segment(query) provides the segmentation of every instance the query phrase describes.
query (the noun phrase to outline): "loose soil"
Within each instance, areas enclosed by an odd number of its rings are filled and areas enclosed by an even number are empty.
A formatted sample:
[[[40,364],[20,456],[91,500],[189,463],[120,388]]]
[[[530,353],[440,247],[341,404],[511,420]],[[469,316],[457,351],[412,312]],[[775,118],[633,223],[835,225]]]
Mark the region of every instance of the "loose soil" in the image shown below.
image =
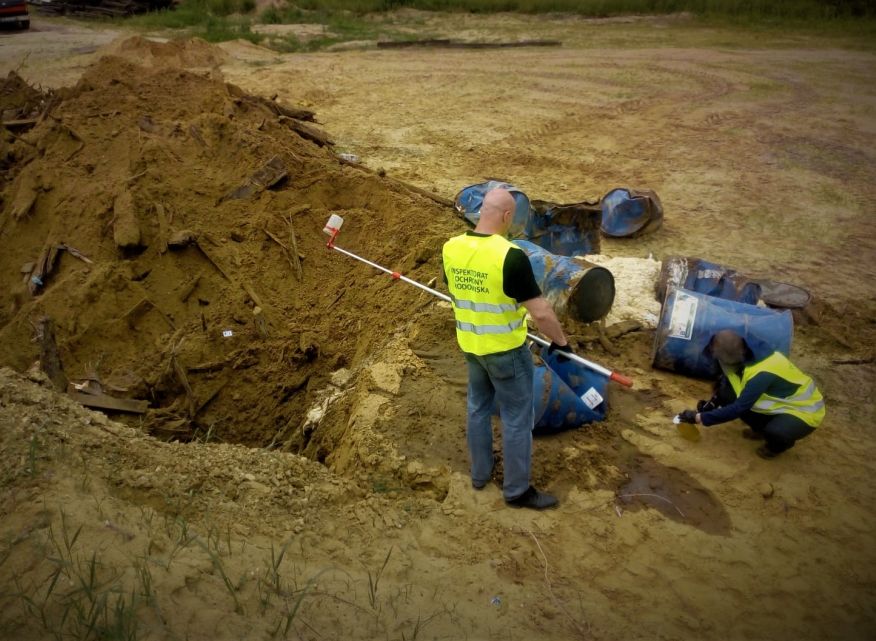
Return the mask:
[[[2,139],[2,217],[0,221],[0,380],[0,631],[8,638],[53,638],[62,629],[79,638],[91,627],[137,628],[139,638],[550,639],[869,639],[876,632],[872,422],[876,312],[872,230],[874,120],[873,53],[793,41],[781,49],[709,45],[740,35],[697,31],[665,20],[595,25],[581,20],[449,17],[441,28],[472,38],[560,37],[560,49],[355,51],[285,56],[240,43],[118,41],[81,56],[82,69],[2,58],[32,84],[56,88],[49,111],[31,131]],[[425,282],[440,278],[439,246],[466,226],[451,210],[392,178],[445,197],[488,176],[511,180],[532,197],[570,203],[594,198],[619,185],[655,189],[667,212],[662,230],[634,241],[603,239],[604,253],[620,258],[690,254],[811,289],[816,302],[797,316],[793,358],[819,382],[830,407],[823,428],[774,462],[760,460],[736,423],[704,432],[697,443],[680,438],[669,417],[709,394],[709,383],[650,369],[651,330],[645,329],[600,341],[594,328],[566,322],[575,349],[634,378],[633,389],[612,388],[607,421],[536,441],[532,480],[560,496],[561,508],[545,514],[508,510],[501,501],[500,474],[480,493],[469,487],[464,431],[465,374],[447,305],[326,248],[322,227],[332,212],[346,218],[338,245]],[[34,327],[51,316],[67,377],[96,378],[114,395],[150,400],[147,414],[104,417],[57,393],[32,363],[40,355]],[[22,266],[61,242],[93,261],[64,250],[36,296],[29,293]],[[270,161],[288,175],[267,189],[248,179]],[[364,167],[339,163],[336,150],[358,154]],[[315,143],[321,130],[336,141],[335,149]],[[185,234],[197,242],[167,247],[168,240]],[[611,46],[592,48],[603,27]],[[246,183],[249,197],[228,197]]]

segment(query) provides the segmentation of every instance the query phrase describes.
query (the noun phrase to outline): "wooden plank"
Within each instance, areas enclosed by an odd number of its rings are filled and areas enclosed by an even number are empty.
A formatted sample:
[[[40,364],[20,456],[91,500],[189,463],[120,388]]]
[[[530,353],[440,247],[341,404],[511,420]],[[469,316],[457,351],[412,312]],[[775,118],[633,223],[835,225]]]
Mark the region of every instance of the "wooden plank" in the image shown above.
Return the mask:
[[[159,224],[159,237],[158,250],[159,254],[164,254],[168,248],[169,224],[164,206],[160,203],[155,203],[155,209]]]
[[[4,121],[3,120],[2,125],[8,129],[15,129],[19,130],[24,129],[28,129],[34,126],[37,122],[37,118],[30,118],[26,119],[19,119]]]
[[[41,317],[37,324],[40,343],[40,367],[47,376],[58,391],[64,391],[68,384],[68,379],[64,373],[55,338],[53,321],[48,317]]]
[[[148,401],[142,400],[117,398],[104,394],[88,394],[77,392],[67,392],[68,396],[84,406],[92,408],[139,414],[145,413],[148,407]]]
[[[198,273],[183,289],[180,293],[179,298],[180,302],[186,302],[190,296],[196,288],[200,281],[202,274]]]
[[[298,282],[301,282],[303,277],[303,272],[297,244],[297,240],[291,216],[286,219],[289,232],[289,242],[292,260]]]
[[[298,120],[284,116],[279,116],[279,121],[285,124],[303,138],[311,141],[320,146],[331,146],[335,144],[328,134],[317,128],[306,124]]]
[[[175,355],[171,355],[171,364],[177,379],[183,387],[186,393],[188,409],[188,414],[190,418],[194,418],[196,406],[194,394],[189,382],[184,368],[180,364]]]

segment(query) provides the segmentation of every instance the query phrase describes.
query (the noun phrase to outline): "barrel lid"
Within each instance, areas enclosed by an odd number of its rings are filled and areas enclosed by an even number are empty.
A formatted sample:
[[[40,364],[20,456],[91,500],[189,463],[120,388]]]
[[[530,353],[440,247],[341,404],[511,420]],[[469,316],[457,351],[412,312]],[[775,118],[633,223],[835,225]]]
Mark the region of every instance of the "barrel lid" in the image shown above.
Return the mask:
[[[611,309],[615,296],[615,285],[614,278],[610,271],[604,267],[592,266],[587,269],[570,294],[568,312],[572,317],[583,322],[593,322],[604,318]]]

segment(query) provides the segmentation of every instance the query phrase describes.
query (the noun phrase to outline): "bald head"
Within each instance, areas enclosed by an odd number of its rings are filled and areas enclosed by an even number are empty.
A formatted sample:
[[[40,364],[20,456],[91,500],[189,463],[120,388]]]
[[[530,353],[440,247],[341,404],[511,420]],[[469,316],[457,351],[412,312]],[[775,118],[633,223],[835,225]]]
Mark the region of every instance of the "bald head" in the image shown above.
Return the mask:
[[[515,200],[507,189],[497,188],[486,193],[480,211],[480,218],[475,230],[480,233],[505,235],[510,227],[516,206]]]
[[[711,341],[711,347],[714,357],[725,366],[738,366],[744,362],[746,354],[746,346],[742,337],[730,330],[721,330],[714,335]]]

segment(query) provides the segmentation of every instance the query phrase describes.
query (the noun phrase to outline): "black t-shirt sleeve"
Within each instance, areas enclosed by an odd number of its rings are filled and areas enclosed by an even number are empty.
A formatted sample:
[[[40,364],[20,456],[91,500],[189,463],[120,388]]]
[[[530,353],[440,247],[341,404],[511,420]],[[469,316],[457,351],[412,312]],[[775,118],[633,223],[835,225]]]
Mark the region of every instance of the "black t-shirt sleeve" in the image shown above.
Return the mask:
[[[532,267],[527,256],[523,250],[518,248],[512,248],[507,253],[503,267],[503,290],[506,296],[514,299],[519,303],[541,296],[541,291],[534,277]]]

